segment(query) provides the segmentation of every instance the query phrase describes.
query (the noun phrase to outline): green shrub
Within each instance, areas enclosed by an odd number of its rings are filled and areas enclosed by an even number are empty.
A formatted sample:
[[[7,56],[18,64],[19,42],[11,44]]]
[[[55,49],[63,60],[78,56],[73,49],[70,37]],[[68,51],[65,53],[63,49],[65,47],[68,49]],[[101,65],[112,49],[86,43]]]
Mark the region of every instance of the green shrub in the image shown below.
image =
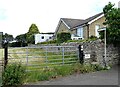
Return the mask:
[[[93,72],[96,71],[105,70],[103,67],[97,64],[83,64],[83,65],[79,63],[76,63],[76,65],[75,63],[73,67],[75,68],[73,68],[74,72],[85,73]]]
[[[9,43],[9,47],[24,47],[29,45],[25,42],[19,42],[21,41],[17,42]]]
[[[21,63],[17,64],[19,63],[15,63],[13,64],[7,65],[4,71],[3,72],[2,76],[3,78],[2,77],[3,81],[3,86],[13,86],[22,85],[24,81],[26,75],[25,72],[25,67],[20,64]]]
[[[63,33],[58,33],[57,36],[57,43],[61,43],[66,42],[69,40],[71,40],[71,34],[70,33],[62,32]]]
[[[55,40],[51,40],[49,41],[38,43],[39,44],[54,44],[58,42]]]
[[[97,38],[97,37],[92,35],[92,37],[91,35],[89,39],[96,40]]]
[[[88,64],[84,64],[84,66],[79,70],[83,73],[87,73],[90,72],[95,71],[93,67],[92,67]]]
[[[91,64],[91,67],[96,71],[104,70],[105,69],[101,66],[97,64]]]

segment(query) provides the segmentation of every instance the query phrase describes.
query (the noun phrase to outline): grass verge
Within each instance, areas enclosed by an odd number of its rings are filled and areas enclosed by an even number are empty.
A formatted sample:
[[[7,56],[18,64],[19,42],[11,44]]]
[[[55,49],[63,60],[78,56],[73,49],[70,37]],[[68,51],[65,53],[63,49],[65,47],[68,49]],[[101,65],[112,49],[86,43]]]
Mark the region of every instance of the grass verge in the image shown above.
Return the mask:
[[[32,82],[43,81],[53,79],[59,77],[70,75],[75,74],[73,73],[78,73],[79,74],[93,72],[102,70],[106,70],[104,68],[99,65],[95,64],[94,65],[92,64],[85,64],[81,65],[80,63],[77,63],[73,64],[68,66],[68,65],[59,66],[57,67],[58,66],[51,68],[47,68],[42,71],[30,72],[28,72],[27,76],[26,83]]]

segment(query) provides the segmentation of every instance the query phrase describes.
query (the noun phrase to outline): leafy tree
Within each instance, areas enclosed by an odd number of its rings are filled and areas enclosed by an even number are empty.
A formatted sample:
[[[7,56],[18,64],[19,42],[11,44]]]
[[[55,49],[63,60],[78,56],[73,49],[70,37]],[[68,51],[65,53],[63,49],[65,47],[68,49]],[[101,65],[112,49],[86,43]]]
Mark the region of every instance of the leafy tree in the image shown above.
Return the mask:
[[[3,40],[12,41],[14,39],[13,35],[12,35],[5,33],[3,36]]]
[[[28,34],[35,34],[40,33],[38,27],[37,28],[36,24],[32,24],[29,29]]]
[[[120,44],[120,8],[116,8],[113,6],[115,5],[110,2],[108,4],[109,5],[106,5],[103,9],[104,14],[105,18],[105,23],[103,24],[107,25],[106,32],[107,30],[107,42],[115,44]]]
[[[22,34],[17,36],[16,37],[15,39],[20,42],[26,42],[26,34]]]
[[[26,34],[22,34],[15,37],[17,38],[14,38],[18,41],[11,44],[10,45],[10,46],[15,47],[20,47],[27,46],[27,43]]]
[[[33,44],[35,42],[34,39],[34,34],[36,34],[40,33],[38,27],[37,28],[36,24],[31,24],[31,25],[26,35],[27,35],[26,40],[27,38],[27,42]]]
[[[114,3],[113,5],[110,1],[108,4],[109,5],[106,5],[103,9],[104,14],[105,18],[105,23],[103,24],[107,25],[106,31],[107,33],[107,40],[109,43],[113,43],[114,45],[118,47],[118,51],[119,55],[118,63],[120,66],[120,48],[119,50],[120,46],[120,8],[115,8],[114,5]]]

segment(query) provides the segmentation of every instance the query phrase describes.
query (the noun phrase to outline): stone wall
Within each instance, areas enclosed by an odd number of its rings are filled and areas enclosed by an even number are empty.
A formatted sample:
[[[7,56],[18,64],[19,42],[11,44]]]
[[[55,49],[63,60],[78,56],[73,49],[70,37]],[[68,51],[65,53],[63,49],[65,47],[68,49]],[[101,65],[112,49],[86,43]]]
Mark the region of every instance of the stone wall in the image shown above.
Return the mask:
[[[90,59],[85,59],[85,56],[84,56],[85,62],[90,62],[91,63],[96,62],[102,65],[104,65],[104,52],[105,54],[104,50],[105,46],[104,45],[104,41],[103,41],[99,39],[100,40],[85,42],[79,43],[75,42],[62,44],[63,45],[67,45],[68,47],[68,45],[72,46],[70,45],[75,46],[83,45],[83,49],[84,55],[87,54],[90,54]],[[116,47],[115,47],[111,44],[109,45],[107,45],[106,48],[106,63],[112,65],[119,63],[118,62],[119,54],[118,49],[120,48]]]

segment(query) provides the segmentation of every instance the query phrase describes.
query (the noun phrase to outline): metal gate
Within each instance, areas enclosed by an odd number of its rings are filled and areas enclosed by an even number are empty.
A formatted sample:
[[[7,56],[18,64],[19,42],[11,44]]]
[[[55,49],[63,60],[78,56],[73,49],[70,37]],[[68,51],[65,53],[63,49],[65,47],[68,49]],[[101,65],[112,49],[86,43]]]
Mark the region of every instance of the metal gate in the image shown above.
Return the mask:
[[[77,62],[79,58],[79,54],[78,47],[74,46],[38,46],[34,47],[21,47],[8,48],[8,64],[14,63],[15,62],[22,63],[22,64],[27,66],[27,70],[30,71],[34,71],[43,69],[47,67],[50,68],[56,66],[69,65]]]

